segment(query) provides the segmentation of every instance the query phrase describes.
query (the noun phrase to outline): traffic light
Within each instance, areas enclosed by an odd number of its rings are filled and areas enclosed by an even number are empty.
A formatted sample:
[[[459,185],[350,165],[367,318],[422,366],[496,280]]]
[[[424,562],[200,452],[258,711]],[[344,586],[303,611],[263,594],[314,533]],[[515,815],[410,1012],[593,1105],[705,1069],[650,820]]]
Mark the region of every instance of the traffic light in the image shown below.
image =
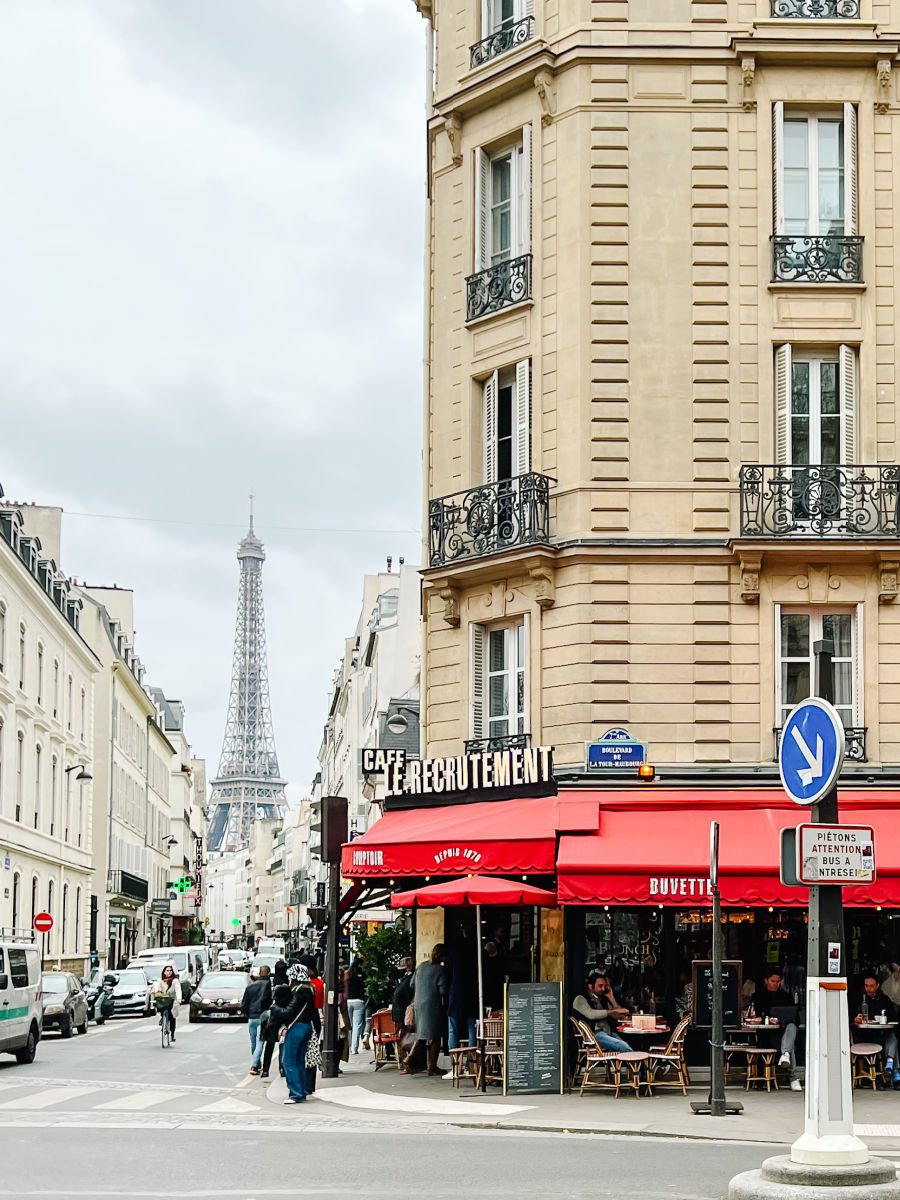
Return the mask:
[[[345,797],[327,796],[312,802],[310,849],[311,857],[327,863],[340,863],[342,846],[348,839],[348,803]]]

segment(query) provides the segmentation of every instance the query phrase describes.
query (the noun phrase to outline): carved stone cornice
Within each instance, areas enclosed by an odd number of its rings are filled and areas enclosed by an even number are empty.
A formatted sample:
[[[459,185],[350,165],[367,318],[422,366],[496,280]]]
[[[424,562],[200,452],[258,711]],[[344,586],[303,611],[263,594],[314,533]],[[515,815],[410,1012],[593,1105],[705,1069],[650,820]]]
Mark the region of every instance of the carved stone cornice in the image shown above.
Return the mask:
[[[742,553],[740,557],[741,585],[741,598],[748,603],[759,603],[760,597],[760,578],[762,563],[762,554]]]
[[[891,99],[892,65],[890,59],[879,59],[876,65],[876,92],[875,111],[880,114],[886,114],[889,110]]]
[[[756,61],[753,56],[747,56],[742,59],[741,65],[742,71],[742,107],[744,111],[753,111],[757,106],[754,91]]]
[[[555,103],[556,99],[554,82],[552,74],[548,70],[542,69],[535,74],[534,81],[534,86],[540,101],[542,113],[541,122],[545,127],[551,123],[555,115]]]
[[[462,139],[462,120],[458,113],[452,112],[444,115],[444,129],[450,144],[453,164],[456,168],[461,165],[463,157],[461,145]]]
[[[879,602],[883,604],[895,601],[900,590],[900,560],[885,557],[880,560],[879,595]]]

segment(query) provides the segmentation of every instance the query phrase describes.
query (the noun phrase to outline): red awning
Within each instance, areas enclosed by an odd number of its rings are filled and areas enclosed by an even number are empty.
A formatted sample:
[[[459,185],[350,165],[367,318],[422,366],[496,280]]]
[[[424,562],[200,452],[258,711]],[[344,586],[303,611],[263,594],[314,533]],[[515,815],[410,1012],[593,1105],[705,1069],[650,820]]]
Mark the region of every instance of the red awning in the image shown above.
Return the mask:
[[[342,875],[348,878],[482,874],[555,874],[558,797],[542,797],[390,812],[374,824],[363,836],[343,847]]]
[[[621,793],[604,795],[597,835],[561,837],[558,858],[558,895],[561,904],[659,905],[686,908],[710,905],[708,878],[709,827],[712,818],[720,822],[720,892],[724,905],[747,907],[761,905],[807,907],[809,889],[786,887],[779,880],[780,830],[809,820],[809,811],[792,804],[779,792],[722,792],[704,791],[660,794],[644,803],[624,800]],[[841,820],[847,824],[871,825],[875,831],[877,880],[873,885],[844,887],[844,904],[855,906],[900,906],[900,843],[895,835],[899,807],[897,795],[841,794]]]
[[[557,902],[554,892],[522,882],[488,876],[447,880],[404,892],[394,892],[391,897],[391,907],[396,908],[476,906],[485,905],[555,907]]]

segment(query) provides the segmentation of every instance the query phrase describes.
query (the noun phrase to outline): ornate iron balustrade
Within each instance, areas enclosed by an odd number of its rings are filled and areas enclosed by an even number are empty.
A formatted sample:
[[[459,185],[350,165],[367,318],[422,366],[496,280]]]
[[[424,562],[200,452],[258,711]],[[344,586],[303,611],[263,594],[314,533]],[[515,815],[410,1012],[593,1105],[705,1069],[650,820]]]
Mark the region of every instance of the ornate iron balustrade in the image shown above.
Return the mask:
[[[867,727],[844,727],[845,739],[845,759],[849,761],[863,763],[867,761],[866,748],[866,741]],[[783,727],[776,727],[774,731],[776,739],[776,747],[775,760],[777,761]]]
[[[900,538],[900,465],[816,465],[745,465],[740,471],[740,529],[743,537],[841,537]]]
[[[862,258],[863,238],[855,235],[773,235],[773,282],[862,282]]]
[[[524,749],[531,746],[531,736],[528,732],[510,735],[486,737],[466,740],[464,744],[466,754],[472,754],[518,748]]]
[[[429,502],[429,563],[431,567],[448,565],[460,560],[480,557],[519,546],[547,543],[549,539],[549,477],[535,473],[527,473],[516,477],[487,484]]]
[[[532,254],[528,254],[500,262],[467,278],[467,307],[466,320],[471,321],[531,298]]]
[[[528,16],[523,19],[505,26],[472,45],[470,49],[470,68],[474,69],[530,40],[534,34],[534,17]]]
[[[815,19],[838,19],[843,18],[852,19],[860,17],[859,0],[772,0],[771,11],[772,18]]]

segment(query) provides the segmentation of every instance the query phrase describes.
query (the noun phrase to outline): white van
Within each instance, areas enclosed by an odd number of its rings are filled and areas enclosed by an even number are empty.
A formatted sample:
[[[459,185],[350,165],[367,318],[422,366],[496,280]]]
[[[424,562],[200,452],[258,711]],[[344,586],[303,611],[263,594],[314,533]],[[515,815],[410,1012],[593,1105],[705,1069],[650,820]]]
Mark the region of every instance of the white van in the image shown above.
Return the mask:
[[[263,936],[257,940],[255,953],[258,955],[274,955],[282,959],[286,958],[285,951],[285,943],[283,939],[279,938]]]
[[[186,1002],[196,987],[204,970],[204,962],[196,946],[181,946],[179,947],[158,947],[140,951],[131,962],[135,965],[144,966],[158,965],[160,968],[167,963],[171,963],[179,977],[182,989],[182,998]],[[153,978],[159,978],[154,971]]]
[[[41,962],[38,947],[30,941],[4,940],[0,941],[0,1052],[13,1054],[20,1064],[29,1064],[34,1060],[37,1046],[41,1036],[42,1014],[39,996],[40,990]]]

